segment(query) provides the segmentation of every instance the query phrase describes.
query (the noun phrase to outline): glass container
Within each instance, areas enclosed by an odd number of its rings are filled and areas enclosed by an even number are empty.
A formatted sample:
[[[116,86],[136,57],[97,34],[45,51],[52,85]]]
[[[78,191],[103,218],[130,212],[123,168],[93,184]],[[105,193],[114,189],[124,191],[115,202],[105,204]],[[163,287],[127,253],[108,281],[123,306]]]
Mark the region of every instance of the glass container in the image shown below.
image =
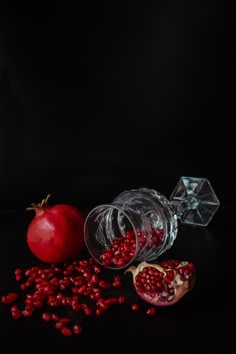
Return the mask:
[[[195,226],[206,227],[209,223],[218,208],[220,203],[208,179],[204,178],[182,176],[179,180],[169,199],[156,190],[148,188],[142,188],[127,190],[119,194],[111,203],[99,205],[92,209],[87,215],[84,226],[84,232],[85,242],[88,250],[92,256],[97,262],[106,267],[112,269],[121,269],[127,267],[135,261],[152,261],[156,259],[170,248],[173,244],[177,236],[179,222]]]

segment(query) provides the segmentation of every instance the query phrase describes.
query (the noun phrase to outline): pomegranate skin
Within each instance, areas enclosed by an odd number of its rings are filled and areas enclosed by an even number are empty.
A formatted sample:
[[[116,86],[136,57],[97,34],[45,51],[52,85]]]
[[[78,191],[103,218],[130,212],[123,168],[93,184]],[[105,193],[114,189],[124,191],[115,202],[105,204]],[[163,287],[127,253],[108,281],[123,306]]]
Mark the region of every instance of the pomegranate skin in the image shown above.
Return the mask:
[[[36,213],[27,230],[27,237],[26,237],[28,246],[32,253],[40,260],[47,263],[58,263],[66,261],[75,257],[81,254],[85,247],[83,234],[84,218],[78,209],[72,206],[65,204],[57,204],[53,206],[47,205],[45,201],[37,205],[33,204],[33,207],[27,209],[34,209]]]

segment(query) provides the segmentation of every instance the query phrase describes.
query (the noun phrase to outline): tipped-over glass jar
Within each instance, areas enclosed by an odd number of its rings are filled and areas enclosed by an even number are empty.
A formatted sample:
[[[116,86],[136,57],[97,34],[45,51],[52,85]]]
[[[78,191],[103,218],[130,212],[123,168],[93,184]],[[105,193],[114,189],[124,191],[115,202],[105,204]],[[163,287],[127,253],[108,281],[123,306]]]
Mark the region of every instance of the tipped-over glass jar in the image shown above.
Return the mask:
[[[90,211],[85,219],[84,232],[85,242],[89,252],[95,260],[104,266],[111,269],[119,269],[127,267],[135,261],[152,261],[156,259],[173,245],[177,235],[178,229],[178,219],[183,223],[192,225],[207,226],[218,208],[220,204],[210,183],[207,179],[203,178],[189,177],[181,177],[176,186],[169,200],[163,195],[154,189],[145,188],[135,189],[122,192],[109,204],[105,204],[97,206]]]

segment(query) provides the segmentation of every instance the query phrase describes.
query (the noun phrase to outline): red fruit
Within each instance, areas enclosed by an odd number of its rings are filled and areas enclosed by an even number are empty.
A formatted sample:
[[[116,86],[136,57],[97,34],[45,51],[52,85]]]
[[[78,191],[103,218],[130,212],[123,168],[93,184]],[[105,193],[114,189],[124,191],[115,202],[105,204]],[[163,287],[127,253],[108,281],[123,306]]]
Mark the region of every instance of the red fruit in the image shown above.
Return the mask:
[[[36,214],[34,218],[29,225],[27,232],[27,243],[32,253],[39,259],[44,262],[51,263],[56,263],[63,262],[78,256],[84,250],[85,246],[83,234],[84,218],[80,211],[74,207],[66,204],[57,204],[53,206],[48,205],[48,199],[50,196],[49,194],[45,200],[44,198],[40,204],[32,204],[32,208],[27,208],[27,210],[35,210]]]
[[[191,290],[195,282],[195,267],[192,263],[185,261],[170,260],[159,264],[151,264],[144,262],[140,263],[137,267],[132,266],[126,270],[126,272],[131,271],[133,275],[133,281],[137,294],[145,301],[156,306],[167,306],[172,305],[179,301],[187,292]]]

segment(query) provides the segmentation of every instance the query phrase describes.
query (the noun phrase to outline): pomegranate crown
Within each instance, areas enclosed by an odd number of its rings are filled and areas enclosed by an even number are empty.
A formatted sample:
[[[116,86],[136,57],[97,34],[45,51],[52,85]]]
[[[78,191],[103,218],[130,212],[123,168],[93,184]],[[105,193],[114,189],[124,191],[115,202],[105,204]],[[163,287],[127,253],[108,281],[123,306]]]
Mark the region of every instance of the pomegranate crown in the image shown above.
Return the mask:
[[[40,210],[44,209],[45,206],[48,205],[48,200],[51,196],[51,194],[48,194],[46,198],[44,200],[43,198],[41,202],[36,204],[37,203],[31,203],[31,206],[26,208],[26,210],[33,210],[40,209]]]

